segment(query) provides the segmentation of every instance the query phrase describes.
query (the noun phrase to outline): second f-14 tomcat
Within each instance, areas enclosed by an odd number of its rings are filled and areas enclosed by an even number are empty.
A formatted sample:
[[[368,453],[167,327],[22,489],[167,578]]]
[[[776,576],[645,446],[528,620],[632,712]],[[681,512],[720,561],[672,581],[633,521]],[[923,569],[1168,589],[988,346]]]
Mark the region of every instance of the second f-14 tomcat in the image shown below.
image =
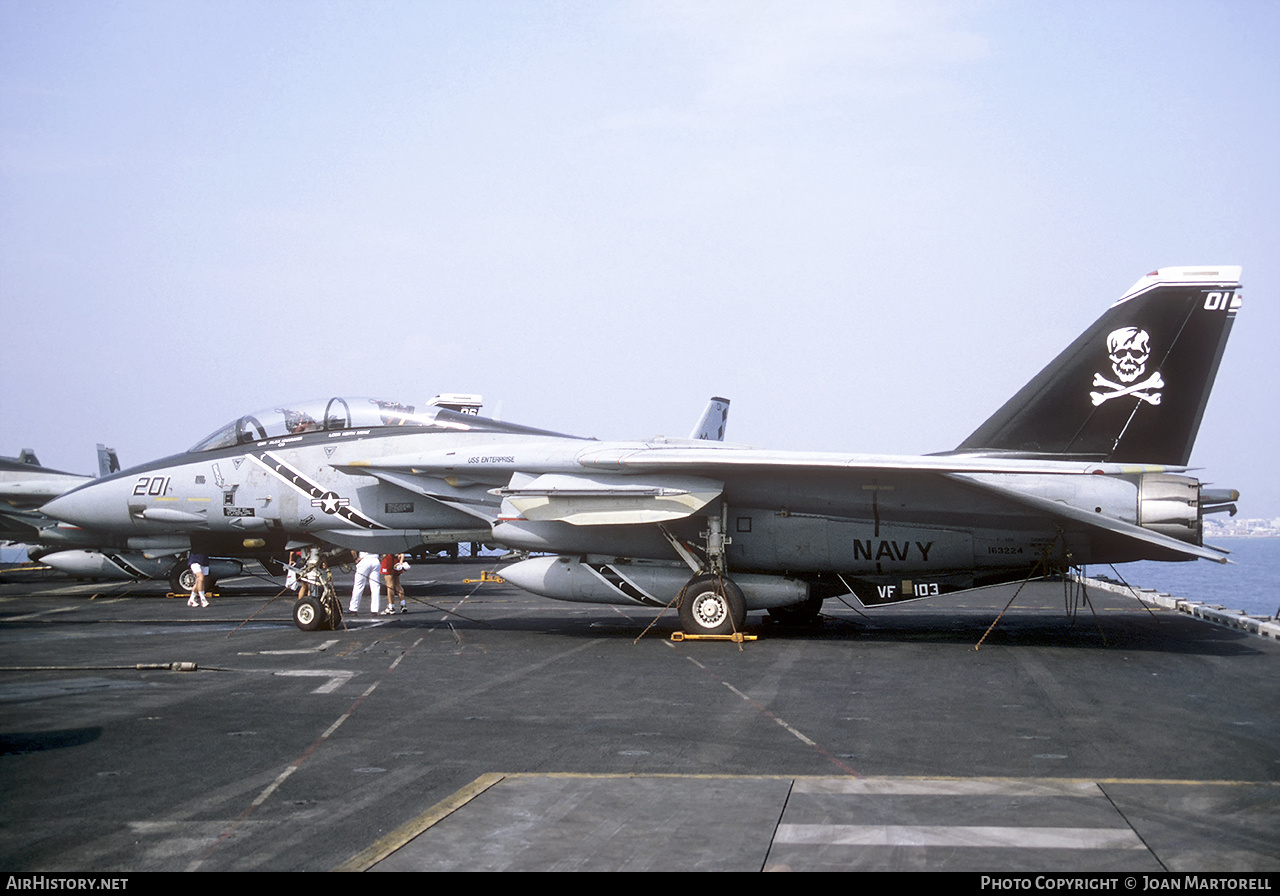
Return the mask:
[[[229,538],[280,544],[300,534],[347,547],[388,552],[441,532],[551,554],[507,567],[503,576],[528,590],[564,600],[665,606],[677,598],[686,631],[721,634],[740,628],[748,610],[769,609],[792,615],[814,614],[824,598],[853,591],[864,603],[891,603],[1095,563],[1226,558],[1201,542],[1203,514],[1229,508],[1237,493],[1211,490],[1184,473],[1241,295],[1239,267],[1164,268],[1139,280],[1103,316],[952,452],[919,457],[774,451],[693,440],[601,442],[435,410],[423,416],[387,403],[333,403],[322,409],[278,408],[269,424],[256,416],[242,418],[181,456],[82,487],[49,503],[46,513],[85,525],[131,527],[139,539],[181,528],[195,543]]]

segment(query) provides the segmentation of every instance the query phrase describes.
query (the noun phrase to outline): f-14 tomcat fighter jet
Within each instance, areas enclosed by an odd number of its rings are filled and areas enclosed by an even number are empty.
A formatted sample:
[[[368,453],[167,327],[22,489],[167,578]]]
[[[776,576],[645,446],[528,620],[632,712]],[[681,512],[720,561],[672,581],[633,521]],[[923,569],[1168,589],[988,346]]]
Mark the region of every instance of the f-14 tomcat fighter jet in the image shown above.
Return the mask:
[[[76,522],[162,528],[207,526],[208,535],[267,539],[298,531],[340,545],[386,551],[432,527],[443,530],[492,524],[492,541],[549,555],[506,567],[504,577],[527,590],[564,600],[665,606],[678,597],[682,624],[689,633],[726,633],[740,628],[749,610],[813,614],[826,597],[852,592],[865,603],[887,603],[1022,579],[1038,571],[1061,572],[1078,565],[1139,560],[1225,559],[1223,552],[1202,545],[1202,514],[1228,509],[1238,494],[1207,489],[1184,472],[1241,294],[1239,267],[1164,268],[1139,280],[1085,332],[954,451],[921,457],[773,451],[703,440],[610,442],[583,439],[440,411],[421,416],[378,404],[328,408],[314,417],[282,412],[283,433],[244,417],[182,456],[73,491],[45,507],[50,514]]]

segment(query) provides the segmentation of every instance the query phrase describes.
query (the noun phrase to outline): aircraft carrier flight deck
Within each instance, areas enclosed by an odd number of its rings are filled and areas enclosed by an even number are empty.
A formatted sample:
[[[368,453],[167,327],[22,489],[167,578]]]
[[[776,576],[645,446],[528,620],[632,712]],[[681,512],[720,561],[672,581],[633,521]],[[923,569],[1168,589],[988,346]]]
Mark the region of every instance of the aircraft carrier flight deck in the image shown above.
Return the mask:
[[[407,574],[408,614],[349,617],[339,631],[302,632],[291,622],[291,594],[270,580],[228,579],[208,609],[190,609],[160,582],[120,587],[26,573],[0,576],[0,865],[11,872],[305,870],[626,870],[1277,871],[1280,858],[1280,642],[1095,588],[1083,606],[1058,582],[1027,586],[1005,613],[1013,586],[870,611],[827,600],[820,624],[784,627],[750,615],[747,642],[674,640],[675,611],[561,603],[478,578],[495,563],[419,563]]]

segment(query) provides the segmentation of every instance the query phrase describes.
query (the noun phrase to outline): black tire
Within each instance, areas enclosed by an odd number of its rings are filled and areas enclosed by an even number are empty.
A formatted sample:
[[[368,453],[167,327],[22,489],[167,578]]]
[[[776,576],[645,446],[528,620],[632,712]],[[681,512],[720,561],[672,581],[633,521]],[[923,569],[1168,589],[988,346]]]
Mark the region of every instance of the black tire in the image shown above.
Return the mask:
[[[293,611],[294,621],[298,628],[304,631],[316,631],[329,627],[326,613],[320,601],[313,597],[308,597],[295,601]]]
[[[170,574],[170,580],[171,590],[175,593],[184,593],[189,594],[195,590],[195,576],[188,563],[181,561],[176,564]]]
[[[702,575],[694,578],[686,585],[679,606],[679,617],[685,633],[700,635],[727,635],[742,631],[746,615],[744,595],[736,584],[727,578],[713,575]]]
[[[178,593],[183,592],[182,581],[183,563],[177,562],[170,571],[169,576],[170,592]],[[188,594],[190,589],[186,589]]]

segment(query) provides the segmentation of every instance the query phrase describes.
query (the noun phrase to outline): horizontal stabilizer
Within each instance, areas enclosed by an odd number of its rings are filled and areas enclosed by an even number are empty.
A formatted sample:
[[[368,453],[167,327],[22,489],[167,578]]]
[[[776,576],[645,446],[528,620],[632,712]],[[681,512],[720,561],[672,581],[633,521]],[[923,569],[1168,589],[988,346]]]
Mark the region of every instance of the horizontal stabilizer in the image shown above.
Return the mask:
[[[1081,525],[1089,529],[1124,537],[1192,559],[1205,559],[1220,563],[1229,562],[1224,553],[1218,550],[1189,543],[1140,526],[1090,511],[1084,508],[1027,493],[964,475],[952,475],[951,478],[1062,520]]]
[[[586,476],[566,474],[546,474],[530,478],[513,478],[512,484],[497,492],[503,499],[503,517],[518,515],[527,520],[567,522],[576,525],[609,525],[655,523],[684,518],[696,512],[719,496],[723,488],[723,483],[697,477],[674,475],[646,476]]]

